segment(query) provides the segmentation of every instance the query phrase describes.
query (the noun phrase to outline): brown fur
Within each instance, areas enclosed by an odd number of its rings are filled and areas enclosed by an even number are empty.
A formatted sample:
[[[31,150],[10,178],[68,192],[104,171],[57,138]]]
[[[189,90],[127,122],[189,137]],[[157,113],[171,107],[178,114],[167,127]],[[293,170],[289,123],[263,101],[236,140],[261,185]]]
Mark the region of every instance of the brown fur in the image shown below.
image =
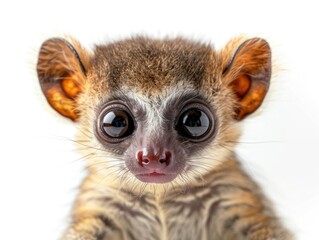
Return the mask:
[[[282,225],[258,186],[242,169],[233,150],[239,136],[236,121],[255,111],[261,105],[269,86],[271,67],[270,48],[266,41],[259,39],[248,40],[240,38],[232,40],[222,51],[218,52],[208,45],[193,42],[182,38],[158,40],[138,37],[96,47],[93,54],[88,54],[75,40],[70,40],[76,53],[62,40],[49,40],[42,47],[39,58],[38,67],[39,78],[43,91],[51,105],[61,114],[79,122],[81,130],[79,143],[88,150],[87,165],[89,174],[83,183],[72,214],[72,223],[62,239],[69,240],[81,239],[90,240],[115,239],[170,239],[257,240],[291,240],[292,236]],[[190,149],[197,149],[187,155],[187,170],[183,171],[182,176],[171,183],[162,185],[141,183],[128,171],[119,160],[132,142],[126,141],[120,144],[120,148],[104,145],[97,139],[95,131],[97,114],[102,105],[115,98],[135,98],[147,108],[160,111],[167,98],[184,92],[192,92],[206,102],[214,109],[217,120],[217,133],[213,140],[203,143],[200,148],[189,145]],[[52,101],[52,94],[58,94],[58,101]]]

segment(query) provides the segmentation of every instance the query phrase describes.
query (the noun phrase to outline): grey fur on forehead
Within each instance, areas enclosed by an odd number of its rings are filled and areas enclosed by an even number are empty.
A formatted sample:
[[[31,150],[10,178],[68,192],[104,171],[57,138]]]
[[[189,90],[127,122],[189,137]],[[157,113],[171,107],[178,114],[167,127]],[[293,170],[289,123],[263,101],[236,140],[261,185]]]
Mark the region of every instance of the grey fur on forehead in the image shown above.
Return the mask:
[[[142,37],[135,37],[133,38],[105,45],[98,45],[95,50],[95,54],[92,60],[92,68],[97,69],[98,79],[108,80],[108,88],[115,89],[123,85],[131,87],[137,87],[147,92],[161,89],[166,86],[176,85],[180,81],[191,83],[195,87],[199,87],[204,79],[208,77],[211,62],[214,57],[217,59],[211,46],[204,44],[191,41],[180,38],[159,40]]]

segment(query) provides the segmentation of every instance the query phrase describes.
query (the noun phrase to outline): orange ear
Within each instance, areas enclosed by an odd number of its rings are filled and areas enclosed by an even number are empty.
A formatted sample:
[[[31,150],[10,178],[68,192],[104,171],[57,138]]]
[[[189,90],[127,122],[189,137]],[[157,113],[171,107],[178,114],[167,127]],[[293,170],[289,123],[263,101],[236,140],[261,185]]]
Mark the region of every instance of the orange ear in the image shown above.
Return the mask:
[[[269,44],[265,40],[258,38],[253,38],[242,43],[231,56],[223,72],[223,76],[226,80],[228,85],[234,92],[238,100],[238,105],[235,118],[239,121],[249,114],[253,113],[262,103],[269,88],[271,75],[271,52]],[[232,42],[228,45],[233,46],[235,42]],[[231,49],[227,49],[228,53]]]
[[[86,69],[80,57],[79,53],[82,53],[84,59],[86,62],[88,58],[77,42],[76,44],[78,49],[83,51],[78,52],[70,43],[63,39],[57,38],[46,40],[41,47],[38,60],[37,71],[40,84],[43,92],[51,106],[58,112],[64,116],[76,121],[78,118],[79,114],[76,109],[75,101],[77,96],[81,92],[86,74]]]

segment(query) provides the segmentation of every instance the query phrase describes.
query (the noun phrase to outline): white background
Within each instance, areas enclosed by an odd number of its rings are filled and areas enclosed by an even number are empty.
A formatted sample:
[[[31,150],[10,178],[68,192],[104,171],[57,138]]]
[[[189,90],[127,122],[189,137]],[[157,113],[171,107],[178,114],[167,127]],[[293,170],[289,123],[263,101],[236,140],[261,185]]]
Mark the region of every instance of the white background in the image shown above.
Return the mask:
[[[318,240],[319,214],[319,156],[319,81],[318,77],[319,59],[319,20],[318,7],[314,1],[183,1],[97,1],[93,0],[85,2],[60,0],[50,1],[30,1],[1,1],[0,6],[0,140],[0,239],[57,239],[67,224],[67,217],[81,179],[85,173],[81,157],[75,150],[74,139],[76,127],[72,122],[61,117],[48,107],[38,85],[35,70],[36,55],[41,43],[49,37],[67,34],[74,36],[87,46],[140,33],[156,37],[181,35],[214,43],[218,48],[222,46],[233,36],[244,34],[264,37],[269,41],[273,49],[274,59],[281,70],[276,74],[265,104],[259,112],[243,122],[244,133],[238,151],[247,169],[262,185],[275,204],[284,221],[295,233],[298,239],[307,240]]]

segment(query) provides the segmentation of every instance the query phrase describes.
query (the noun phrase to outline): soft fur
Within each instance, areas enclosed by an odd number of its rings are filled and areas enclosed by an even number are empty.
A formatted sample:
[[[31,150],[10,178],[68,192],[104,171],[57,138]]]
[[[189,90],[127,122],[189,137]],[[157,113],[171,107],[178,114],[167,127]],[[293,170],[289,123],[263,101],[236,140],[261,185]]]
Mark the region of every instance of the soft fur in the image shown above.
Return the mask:
[[[75,41],[70,39],[71,47],[63,41],[51,39],[44,43],[40,52],[38,66],[39,77],[42,88],[50,103],[58,112],[78,122],[81,130],[79,134],[79,145],[85,149],[89,174],[83,183],[72,214],[72,223],[63,237],[64,240],[141,239],[164,240],[168,239],[195,240],[292,240],[291,235],[282,225],[258,186],[242,169],[233,150],[240,133],[237,122],[256,110],[261,104],[268,89],[271,72],[271,60],[269,44],[261,39],[249,39],[238,38],[231,40],[223,50],[217,51],[207,44],[198,43],[181,38],[160,40],[141,37],[129,39],[95,47],[93,53],[89,53]],[[127,169],[123,159],[131,154],[131,147],[134,141],[129,139],[115,146],[101,142],[96,136],[96,118],[103,105],[113,99],[121,99],[125,102],[134,102],[132,113],[144,118],[145,138],[153,136],[166,137],[164,127],[167,118],[175,116],[178,108],[174,104],[180,103],[185,96],[200,97],[212,110],[216,116],[217,132],[213,138],[199,146],[193,143],[185,143],[184,152],[186,165],[179,177],[167,184],[147,184],[139,181]],[[51,91],[55,93],[61,98],[52,103]]]

